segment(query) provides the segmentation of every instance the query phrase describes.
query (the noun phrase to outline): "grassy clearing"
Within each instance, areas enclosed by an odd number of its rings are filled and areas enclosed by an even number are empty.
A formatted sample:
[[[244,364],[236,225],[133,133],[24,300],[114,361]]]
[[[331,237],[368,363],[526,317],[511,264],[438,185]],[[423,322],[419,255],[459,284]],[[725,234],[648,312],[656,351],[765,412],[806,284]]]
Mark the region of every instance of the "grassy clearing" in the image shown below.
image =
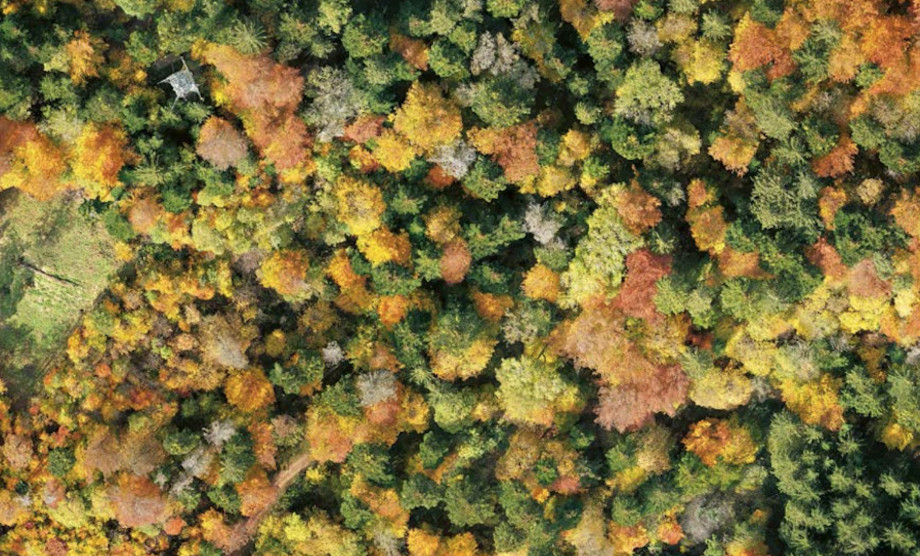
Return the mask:
[[[90,220],[78,211],[78,202],[63,197],[43,204],[23,195],[17,195],[5,203],[1,217],[0,243],[17,241],[21,264],[32,270],[33,280],[16,307],[16,311],[4,324],[24,330],[25,336],[13,347],[7,346],[4,353],[0,353],[0,375],[14,394],[28,397],[37,382],[36,370],[61,350],[66,337],[81,316],[93,303],[106,286],[109,278],[119,268],[113,252],[113,242],[101,222]]]

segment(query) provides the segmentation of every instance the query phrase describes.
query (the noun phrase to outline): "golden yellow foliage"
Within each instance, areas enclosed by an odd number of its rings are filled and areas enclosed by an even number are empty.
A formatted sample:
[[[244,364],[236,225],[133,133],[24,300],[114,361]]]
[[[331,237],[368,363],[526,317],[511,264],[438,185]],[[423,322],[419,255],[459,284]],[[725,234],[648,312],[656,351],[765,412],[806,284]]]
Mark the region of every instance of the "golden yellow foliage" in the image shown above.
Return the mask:
[[[497,341],[484,335],[474,340],[466,350],[455,353],[444,350],[435,350],[429,349],[433,374],[445,380],[466,379],[479,375],[492,357]]]
[[[480,317],[492,322],[498,322],[510,308],[514,305],[514,301],[512,297],[507,295],[499,295],[476,291],[473,291],[472,295],[474,306]]]
[[[532,299],[543,299],[554,304],[560,292],[560,276],[548,267],[542,264],[537,264],[528,271],[522,283],[522,288],[526,296]]]
[[[700,210],[688,210],[687,219],[690,223],[691,234],[700,250],[707,251],[718,254],[725,248],[725,236],[728,230],[728,225],[723,218],[723,208],[719,205]]]
[[[387,326],[391,326],[396,324],[402,320],[408,312],[409,305],[409,301],[405,296],[399,295],[382,296],[378,302],[377,311],[381,322]]]
[[[343,175],[336,183],[335,190],[338,214],[342,222],[348,227],[351,234],[357,236],[361,236],[371,233],[382,225],[381,218],[386,208],[382,193],[377,187],[366,181]]]
[[[838,393],[841,385],[841,381],[823,373],[819,380],[802,383],[791,380],[785,380],[780,383],[780,388],[783,400],[789,409],[795,413],[807,424],[820,425],[830,430],[838,430],[843,423],[843,409],[839,402]]]
[[[72,169],[78,183],[86,192],[88,196],[104,201],[111,199],[110,193],[112,189],[120,185],[118,175],[123,166],[134,159],[134,155],[127,150],[127,139],[125,133],[120,129],[110,126],[99,127],[92,124],[85,126],[74,147]]]
[[[69,64],[70,77],[74,84],[80,85],[86,82],[87,78],[99,76],[98,68],[105,61],[102,52],[105,46],[100,39],[91,36],[88,32],[80,30],[74,33],[74,37],[64,47]]]
[[[253,368],[232,374],[227,380],[224,386],[224,391],[228,401],[243,411],[252,412],[274,403],[275,399],[273,387],[260,369]]]
[[[443,205],[434,209],[424,216],[424,220],[426,224],[426,235],[433,241],[439,244],[443,244],[453,240],[459,236],[461,229],[459,221],[460,217],[460,212],[455,206]]]
[[[687,450],[698,456],[704,464],[711,467],[721,462],[736,465],[745,464],[754,462],[758,448],[747,429],[722,419],[709,418],[694,423],[682,441]]]
[[[293,298],[300,297],[305,297],[307,288],[306,279],[306,274],[309,267],[309,262],[305,253],[298,251],[285,250],[276,252],[262,262],[259,275],[262,286],[276,290],[280,295]]]
[[[716,45],[708,41],[695,41],[691,40],[680,45],[675,52],[675,57],[685,74],[688,83],[692,84],[697,82],[707,84],[713,83],[721,77],[725,56],[725,52]]]
[[[37,200],[47,200],[69,187],[60,178],[66,167],[62,150],[44,136],[36,134],[22,145],[15,148],[8,160],[8,171],[2,172],[2,161],[0,161],[0,190],[16,187]],[[0,134],[4,131],[0,126]]]
[[[436,534],[420,529],[409,529],[407,543],[410,556],[475,556],[479,554],[475,539],[471,533],[465,533],[451,537],[441,537]]]
[[[389,172],[399,172],[405,170],[409,167],[416,156],[415,148],[407,142],[404,137],[396,133],[390,129],[386,129],[379,137],[375,139],[375,146],[373,150],[373,155],[376,161]]]
[[[449,143],[458,137],[463,128],[463,124],[459,109],[455,104],[444,97],[439,87],[435,83],[424,84],[416,82],[410,87],[405,101],[395,114],[393,122],[395,130],[406,137],[409,141],[426,152],[436,146]],[[381,164],[387,166],[381,159]]]
[[[410,262],[411,252],[411,245],[407,233],[396,234],[383,226],[369,234],[360,236],[357,241],[357,247],[373,266],[389,262],[394,262],[401,265],[406,265]]]
[[[570,129],[562,138],[562,142],[559,154],[557,158],[557,163],[562,166],[572,166],[577,162],[586,159],[591,153],[592,149],[591,140],[591,136],[587,133],[574,129]]]

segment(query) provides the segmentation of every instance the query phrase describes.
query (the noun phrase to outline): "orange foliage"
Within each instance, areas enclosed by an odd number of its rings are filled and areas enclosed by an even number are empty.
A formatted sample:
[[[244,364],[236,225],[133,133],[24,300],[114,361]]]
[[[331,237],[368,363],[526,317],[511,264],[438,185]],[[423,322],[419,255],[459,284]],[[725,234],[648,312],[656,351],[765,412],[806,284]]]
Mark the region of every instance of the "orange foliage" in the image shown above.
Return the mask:
[[[594,0],[594,3],[599,10],[613,13],[615,18],[620,21],[626,21],[632,13],[633,5],[637,3],[638,0]]]
[[[221,82],[214,83],[214,96],[218,103],[225,106],[242,119],[246,131],[259,151],[280,171],[291,170],[308,161],[311,141],[306,125],[295,113],[301,101],[304,82],[298,70],[276,63],[267,56],[244,56],[229,46],[212,44],[203,47],[200,58],[215,66],[225,79]]]
[[[850,172],[853,170],[854,158],[858,151],[858,147],[849,137],[844,135],[840,139],[838,145],[833,148],[827,155],[812,161],[812,167],[816,175],[820,177],[838,177]]]
[[[342,294],[336,303],[345,311],[357,312],[367,309],[372,301],[371,296],[366,287],[367,278],[356,273],[353,268],[347,254],[344,250],[339,250],[330,260],[327,267],[327,275],[341,288]]]
[[[389,45],[390,49],[400,54],[409,65],[419,70],[424,71],[428,70],[428,48],[426,43],[419,39],[414,39],[391,31]]]
[[[517,183],[540,173],[540,167],[536,151],[536,139],[537,129],[535,123],[531,122],[505,128],[473,129],[468,132],[468,136],[472,144],[481,152],[491,156],[503,169],[508,180]]]
[[[720,253],[718,260],[719,270],[727,277],[731,278],[738,277],[763,278],[767,276],[765,272],[759,267],[760,257],[757,251],[749,252],[743,252],[727,247]]]
[[[720,462],[736,465],[754,463],[757,447],[748,430],[742,427],[733,425],[722,419],[709,418],[694,423],[682,441],[687,450],[698,456],[705,465],[711,467]]]
[[[14,151],[29,142],[38,139],[39,135],[35,125],[30,122],[21,122],[9,119],[7,117],[0,115],[0,178],[11,168]]]
[[[687,186],[687,193],[688,209],[696,209],[715,200],[715,197],[703,181],[699,179],[693,179]]]
[[[474,291],[472,295],[474,306],[480,317],[492,322],[498,322],[510,308],[514,306],[514,301],[512,297],[507,295],[500,295]]]
[[[657,292],[656,282],[671,273],[671,257],[666,255],[656,255],[645,249],[642,249],[629,254],[626,259],[627,273],[617,297],[616,304],[626,315],[651,321],[659,314],[653,300]]]
[[[834,222],[837,211],[847,203],[847,195],[845,190],[828,186],[820,190],[818,203],[819,207],[819,215],[824,223],[826,229],[831,230],[835,228]]]
[[[7,434],[4,438],[2,450],[2,454],[10,469],[19,470],[26,468],[32,459],[32,442],[29,436],[13,434]]]
[[[870,259],[865,259],[854,266],[850,270],[848,278],[848,287],[851,294],[862,297],[888,297],[891,293],[891,288],[890,284],[879,277],[874,262]]]
[[[243,411],[252,412],[270,405],[275,401],[274,391],[272,385],[260,369],[254,368],[233,374],[228,378],[224,386],[224,391],[228,401]]]
[[[212,116],[205,122],[200,131],[196,151],[200,156],[209,162],[217,169],[224,170],[239,163],[247,154],[247,146],[244,138],[231,123],[224,119]]]
[[[378,302],[377,311],[381,322],[387,326],[391,326],[396,324],[402,320],[408,312],[409,305],[409,301],[405,296],[399,295],[382,296]]]
[[[0,488],[0,525],[9,526],[14,526],[27,519],[31,514],[29,506],[23,503],[20,498],[11,491]]]
[[[920,189],[916,189],[912,194],[904,191],[891,209],[890,212],[896,223],[910,235],[915,238],[920,238],[920,211]]]
[[[430,169],[424,181],[436,190],[440,190],[446,188],[458,180],[449,174],[439,165],[435,164]]]
[[[257,467],[252,467],[244,480],[236,485],[235,487],[240,497],[240,513],[244,516],[250,516],[264,509],[274,502],[276,497],[275,489],[269,480],[265,472]]]
[[[650,359],[626,335],[626,318],[617,305],[629,302],[618,297],[611,305],[594,303],[585,308],[580,315],[558,327],[551,336],[551,343],[559,353],[572,359],[577,366],[592,368],[597,372],[601,386],[597,421],[606,428],[614,427],[621,431],[633,430],[648,424],[656,411],[674,415],[677,409],[686,399],[690,382],[678,365],[667,365]]]
[[[254,443],[253,449],[258,463],[265,468],[270,469],[274,469],[276,465],[275,457],[277,450],[273,437],[274,433],[272,424],[264,422],[256,422],[251,424],[248,428]],[[312,385],[307,385],[303,389],[309,389]]]
[[[471,255],[465,241],[459,237],[446,244],[441,258],[439,262],[439,266],[442,277],[446,283],[451,285],[458,284],[463,281],[468,271],[472,261]]]
[[[822,237],[813,245],[806,250],[806,256],[811,263],[819,268],[825,276],[835,279],[841,279],[847,274],[848,268],[843,264],[842,259],[833,246],[827,242],[826,238]]]
[[[343,463],[352,449],[356,424],[355,420],[338,416],[330,410],[321,408],[311,408],[307,414],[306,438],[311,450],[311,456],[318,462],[328,462]]]
[[[386,118],[384,116],[372,115],[358,117],[352,124],[345,127],[343,139],[357,143],[363,143],[380,135],[382,129],[382,125]]]
[[[675,545],[681,541],[684,537],[683,531],[679,523],[671,516],[660,523],[656,532],[658,538],[667,545]]]
[[[902,62],[905,55],[909,50],[910,42],[914,37],[913,23],[909,17],[903,16],[887,16],[883,17],[874,17],[867,22],[867,27],[863,29],[860,47],[867,60],[876,64],[885,69],[889,69]]]
[[[690,381],[678,365],[654,367],[637,381],[625,381],[616,386],[602,386],[599,393],[599,402],[597,422],[608,429],[615,428],[621,432],[638,429],[652,422],[654,413],[662,413],[673,417],[678,409],[686,400]]]
[[[645,192],[637,183],[633,182],[630,187],[617,195],[616,202],[617,212],[623,220],[625,227],[634,234],[639,235],[658,224],[661,220],[661,213],[658,208],[661,204],[659,199]]]
[[[735,28],[735,38],[730,49],[729,57],[737,71],[745,71],[759,68],[768,64],[773,64],[767,71],[767,75],[771,79],[787,75],[795,69],[795,64],[788,49],[782,46],[776,30],[772,30],[760,23],[753,20],[746,14]]]
[[[127,138],[123,130],[110,126],[99,127],[91,124],[84,128],[74,147],[72,169],[79,185],[83,187],[89,196],[103,200],[109,200],[111,189],[120,185],[118,175],[124,165],[134,160],[134,155],[127,150]]]
[[[154,228],[166,210],[153,198],[146,196],[135,200],[131,203],[128,214],[128,219],[135,231],[140,234],[149,234]]]
[[[115,512],[115,516],[123,527],[141,527],[163,521],[167,516],[167,505],[166,500],[158,487],[146,476],[141,476],[125,474],[120,477],[116,486],[110,491],[110,498]]]

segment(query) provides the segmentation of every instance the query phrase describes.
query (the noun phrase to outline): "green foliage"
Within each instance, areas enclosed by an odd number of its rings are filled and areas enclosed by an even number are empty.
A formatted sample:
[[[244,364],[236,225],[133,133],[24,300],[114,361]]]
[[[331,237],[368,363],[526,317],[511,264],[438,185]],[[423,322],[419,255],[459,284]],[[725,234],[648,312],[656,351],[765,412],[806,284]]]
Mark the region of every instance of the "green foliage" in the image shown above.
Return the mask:
[[[908,554],[917,546],[916,525],[910,516],[920,497],[920,491],[915,486],[903,495],[900,483],[916,473],[915,465],[908,463],[876,446],[871,446],[846,428],[836,435],[794,421],[789,415],[780,414],[772,422],[768,444],[771,457],[771,467],[777,481],[777,487],[783,498],[784,516],[779,532],[791,549],[808,553],[874,554],[879,553]]]
[[[839,2],[648,0],[410,0],[392,4],[353,0],[129,0],[7,2],[0,4],[0,480],[0,554],[59,552],[209,554],[245,552],[312,555],[492,553],[561,554],[915,554],[920,526],[917,240],[920,99],[910,47],[917,41],[910,8]],[[201,95],[177,99],[164,79],[185,67]]]

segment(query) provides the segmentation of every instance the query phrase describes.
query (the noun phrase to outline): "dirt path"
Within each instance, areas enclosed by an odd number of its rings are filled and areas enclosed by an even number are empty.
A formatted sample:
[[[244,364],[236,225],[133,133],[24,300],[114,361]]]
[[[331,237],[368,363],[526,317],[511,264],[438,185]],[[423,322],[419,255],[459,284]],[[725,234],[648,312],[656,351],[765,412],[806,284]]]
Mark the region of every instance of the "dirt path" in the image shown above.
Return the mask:
[[[244,521],[236,525],[231,532],[230,537],[224,548],[226,552],[232,556],[240,555],[258,529],[261,522],[271,511],[278,499],[290,485],[313,461],[309,451],[305,451],[289,462],[285,468],[278,472],[272,482],[273,494],[269,502],[260,510]]]

